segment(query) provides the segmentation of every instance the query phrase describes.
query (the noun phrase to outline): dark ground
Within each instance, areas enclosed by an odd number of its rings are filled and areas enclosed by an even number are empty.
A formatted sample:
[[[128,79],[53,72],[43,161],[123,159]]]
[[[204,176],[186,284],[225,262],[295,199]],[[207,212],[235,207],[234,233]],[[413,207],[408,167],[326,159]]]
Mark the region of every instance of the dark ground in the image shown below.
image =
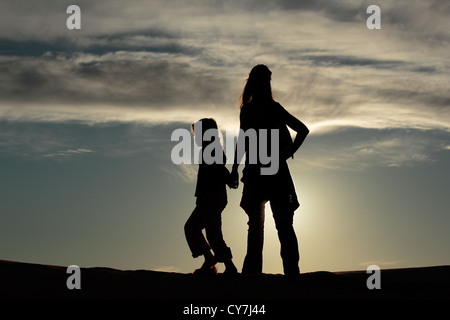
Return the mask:
[[[126,271],[108,268],[81,268],[81,290],[69,290],[66,285],[66,281],[71,274],[66,273],[67,266],[53,266],[0,260],[0,299],[154,299],[163,300],[170,299],[193,300],[250,299],[254,300],[305,299],[450,299],[450,266],[439,266],[415,268],[381,270],[381,290],[369,290],[365,284],[370,275],[365,271],[333,272],[320,271],[302,274],[298,279],[288,278],[282,275],[266,274],[259,276],[246,276],[239,274],[235,276],[226,276],[222,274],[215,276],[197,276],[186,274],[140,270]]]
[[[221,274],[214,276],[195,276],[191,274],[170,273],[145,270],[120,270],[100,267],[92,268],[81,268],[81,289],[68,290],[66,283],[71,274],[66,273],[67,267],[15,262],[0,260],[0,300],[65,300],[138,300],[150,302],[153,308],[160,306],[172,306],[172,313],[181,315],[186,307],[194,306],[217,305],[222,306],[223,313],[227,312],[226,307],[230,304],[247,304],[258,305],[267,304],[266,311],[270,311],[270,305],[288,305],[291,309],[316,301],[351,301],[376,303],[382,300],[393,300],[399,302],[404,299],[409,302],[420,301],[450,300],[450,266],[437,266],[414,268],[381,270],[381,289],[369,290],[365,284],[370,275],[366,271],[330,272],[322,271],[301,274],[298,279],[288,278],[282,275],[266,274],[251,277],[242,275],[228,276]]]

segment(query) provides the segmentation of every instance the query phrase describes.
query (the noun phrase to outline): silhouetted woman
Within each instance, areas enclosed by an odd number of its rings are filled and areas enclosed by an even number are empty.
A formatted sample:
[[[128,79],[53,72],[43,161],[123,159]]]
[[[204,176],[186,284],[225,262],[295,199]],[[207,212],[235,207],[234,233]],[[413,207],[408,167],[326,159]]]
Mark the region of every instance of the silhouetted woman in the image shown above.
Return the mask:
[[[240,125],[241,130],[238,139],[238,147],[243,138],[249,140],[242,133],[250,129],[256,130],[258,141],[252,148],[257,147],[261,148],[261,137],[259,133],[262,128],[269,131],[266,149],[270,151],[272,149],[270,135],[273,129],[279,129],[279,167],[277,172],[272,175],[261,174],[261,168],[268,165],[261,163],[259,156],[256,163],[249,162],[249,151],[253,152],[249,144],[254,144],[256,141],[246,141],[245,146],[246,160],[242,178],[243,186],[243,192],[240,205],[245,211],[248,216],[248,235],[247,252],[244,262],[242,273],[251,274],[258,274],[262,273],[265,208],[266,202],[270,203],[281,247],[281,255],[283,262],[284,274],[289,275],[299,275],[299,254],[297,238],[293,226],[294,211],[299,207],[295,187],[286,160],[292,156],[302,144],[309,132],[308,128],[273,99],[271,87],[271,71],[264,65],[257,65],[251,70],[241,96]],[[234,188],[237,188],[239,179],[238,167],[242,157],[236,151],[235,160],[231,173]],[[296,136],[293,142],[286,125],[296,132]]]

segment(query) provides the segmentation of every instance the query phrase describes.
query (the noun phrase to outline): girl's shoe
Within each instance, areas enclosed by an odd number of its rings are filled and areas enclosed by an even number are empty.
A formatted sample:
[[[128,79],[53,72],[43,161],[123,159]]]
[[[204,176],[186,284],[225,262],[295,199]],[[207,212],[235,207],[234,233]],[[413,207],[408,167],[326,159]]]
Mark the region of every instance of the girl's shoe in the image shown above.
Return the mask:
[[[223,273],[223,274],[228,276],[230,275],[234,275],[238,274],[238,270],[237,269],[234,265],[232,266],[227,267]]]
[[[208,267],[204,267],[202,266],[201,268],[197,269],[192,273],[195,275],[216,275],[218,271],[216,266],[215,265]]]

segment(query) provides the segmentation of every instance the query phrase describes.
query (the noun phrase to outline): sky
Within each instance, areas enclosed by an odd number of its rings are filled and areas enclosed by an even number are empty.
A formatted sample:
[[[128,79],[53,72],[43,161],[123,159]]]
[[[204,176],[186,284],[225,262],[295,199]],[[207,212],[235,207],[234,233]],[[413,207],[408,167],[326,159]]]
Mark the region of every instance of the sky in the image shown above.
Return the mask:
[[[58,265],[101,266],[122,269],[147,269],[189,273],[201,265],[201,259],[192,259],[182,228],[195,206],[196,164],[174,165],[170,155],[177,142],[170,139],[173,131],[179,128],[189,129],[192,122],[204,117],[215,117],[222,131],[237,132],[239,125],[239,95],[253,65],[265,64],[272,70],[272,88],[276,100],[308,126],[311,135],[289,163],[301,205],[295,214],[294,225],[300,246],[300,272],[362,270],[375,263],[382,269],[450,264],[450,205],[448,195],[450,174],[450,3],[445,0],[312,1],[162,0],[103,1],[7,0],[0,2],[0,259]],[[228,190],[228,204],[222,216],[224,238],[232,250],[235,263],[240,271],[246,250],[247,218],[239,203],[243,184],[236,190]],[[267,205],[263,272],[282,273],[279,244],[270,209]],[[81,8],[81,30],[68,30],[66,8],[74,3]],[[378,5],[381,10],[381,29],[367,29],[367,6]]]

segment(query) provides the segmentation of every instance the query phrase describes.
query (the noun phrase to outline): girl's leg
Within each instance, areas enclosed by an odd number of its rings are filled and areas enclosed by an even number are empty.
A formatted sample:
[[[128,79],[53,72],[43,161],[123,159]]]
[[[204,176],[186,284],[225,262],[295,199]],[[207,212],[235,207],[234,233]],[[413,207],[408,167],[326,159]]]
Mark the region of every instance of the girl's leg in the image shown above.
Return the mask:
[[[212,255],[210,251],[211,248],[204,236],[202,231],[205,227],[206,223],[205,212],[201,206],[197,206],[194,210],[184,226],[184,229],[187,242],[194,258],[199,257],[197,256],[205,255],[205,260],[208,258],[210,261],[210,255]]]
[[[211,205],[207,220],[206,227],[206,236],[211,247],[214,252],[216,261],[225,263],[226,273],[237,273],[237,269],[232,261],[232,256],[231,249],[227,245],[223,238],[221,214],[224,208],[224,206]]]

